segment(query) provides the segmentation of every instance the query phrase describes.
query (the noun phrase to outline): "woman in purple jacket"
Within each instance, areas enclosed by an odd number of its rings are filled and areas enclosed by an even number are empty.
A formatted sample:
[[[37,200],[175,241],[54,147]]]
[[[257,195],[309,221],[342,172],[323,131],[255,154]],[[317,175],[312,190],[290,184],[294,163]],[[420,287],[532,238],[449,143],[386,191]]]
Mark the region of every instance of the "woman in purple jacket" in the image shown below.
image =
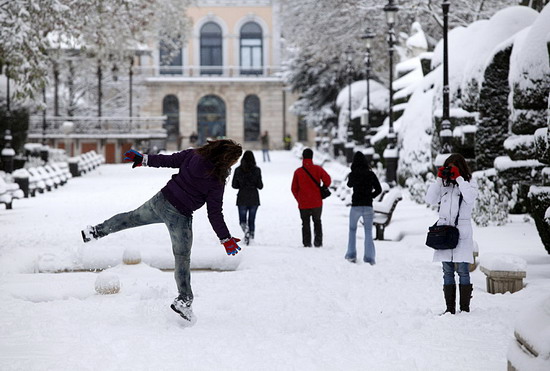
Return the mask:
[[[134,150],[126,151],[124,161],[134,162],[132,168],[140,166],[179,168],[179,172],[173,175],[164,188],[141,206],[133,211],[118,214],[95,226],[87,226],[81,233],[85,243],[125,229],[156,223],[165,223],[169,231],[175,260],[175,278],[179,294],[170,307],[192,326],[196,320],[191,307],[193,295],[190,283],[190,258],[192,242],[192,213],[206,203],[209,220],[220,241],[224,246],[228,255],[236,255],[240,249],[237,243],[239,239],[232,237],[225,223],[222,212],[225,183],[231,168],[238,160],[242,153],[242,146],[233,141],[224,139],[212,141],[197,149],[189,149],[169,155],[144,155]]]

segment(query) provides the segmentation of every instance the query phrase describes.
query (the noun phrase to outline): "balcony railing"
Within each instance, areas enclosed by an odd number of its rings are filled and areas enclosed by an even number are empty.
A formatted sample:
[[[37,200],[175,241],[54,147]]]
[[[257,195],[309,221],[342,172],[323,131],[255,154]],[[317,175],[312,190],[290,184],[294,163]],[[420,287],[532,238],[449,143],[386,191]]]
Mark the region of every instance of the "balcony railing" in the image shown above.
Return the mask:
[[[275,66],[247,67],[235,66],[141,66],[133,68],[134,74],[143,77],[180,77],[201,78],[218,77],[241,78],[281,78],[281,66]]]
[[[167,116],[151,117],[70,117],[47,116],[45,120],[42,116],[31,116],[29,122],[29,136],[36,136],[42,135],[53,136],[80,135],[88,135],[93,134],[97,135],[126,134],[141,134],[165,137],[166,131],[163,126]]]

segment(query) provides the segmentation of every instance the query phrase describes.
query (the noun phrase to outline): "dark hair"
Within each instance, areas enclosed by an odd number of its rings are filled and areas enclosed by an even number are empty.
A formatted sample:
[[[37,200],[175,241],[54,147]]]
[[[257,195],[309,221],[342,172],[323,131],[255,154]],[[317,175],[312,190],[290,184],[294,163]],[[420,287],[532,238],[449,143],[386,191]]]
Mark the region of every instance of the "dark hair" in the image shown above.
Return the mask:
[[[302,157],[304,159],[312,159],[313,157],[313,151],[309,148],[307,148],[303,150]]]
[[[206,144],[196,150],[197,153],[211,162],[214,166],[211,174],[221,182],[224,183],[226,179],[229,175],[231,166],[242,156],[242,149],[241,145],[230,139],[222,139],[220,140],[208,140]]]
[[[446,167],[450,165],[451,163],[459,169],[460,174],[466,181],[470,181],[472,177],[471,171],[465,159],[461,154],[455,153],[456,154],[451,154],[445,161],[443,166]]]
[[[256,166],[256,161],[253,152],[249,150],[246,150],[243,155],[243,156],[241,160],[241,167],[243,171],[247,172],[255,168]]]
[[[351,165],[351,171],[367,171],[371,170],[371,169],[365,156],[362,152],[358,151],[354,153],[354,156]]]

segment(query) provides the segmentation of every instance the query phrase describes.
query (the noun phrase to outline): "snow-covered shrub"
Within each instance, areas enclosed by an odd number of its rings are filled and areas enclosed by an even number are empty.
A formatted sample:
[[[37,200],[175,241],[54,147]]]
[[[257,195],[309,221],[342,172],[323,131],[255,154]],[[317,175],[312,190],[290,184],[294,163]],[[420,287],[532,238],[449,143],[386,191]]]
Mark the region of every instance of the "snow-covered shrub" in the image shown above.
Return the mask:
[[[548,186],[543,187],[535,186],[531,186],[529,190],[529,198],[531,205],[531,215],[533,218],[545,249],[546,249],[550,255],[550,230],[548,221],[550,214],[548,211],[550,207],[550,187]]]
[[[533,135],[514,135],[507,138],[504,143],[504,147],[509,157],[513,160],[526,160],[535,158],[535,139]]]
[[[536,158],[541,162],[546,164],[550,164],[550,139],[549,132],[548,128],[541,128],[536,131],[534,137],[534,141],[536,152]],[[549,115],[549,121],[550,119],[550,113]]]
[[[421,176],[413,176],[406,179],[405,184],[409,192],[411,200],[419,204],[425,204],[424,199],[427,191],[428,185]],[[433,176],[431,176],[432,179],[434,174],[428,173]]]
[[[517,197],[514,198],[515,203],[511,203],[510,212],[514,214],[522,214],[530,211],[528,198],[529,188],[532,184],[540,184],[542,181],[542,170],[545,165],[536,160],[529,160],[513,161],[507,156],[502,156],[495,159],[494,164],[499,179],[503,181],[510,195],[516,186],[517,188]]]
[[[493,161],[499,156],[505,155],[503,143],[508,135],[508,121],[510,114],[508,99],[510,91],[508,80],[510,57],[512,50],[512,44],[495,53],[485,71],[484,78],[480,91],[478,129],[476,132],[476,139],[475,148],[477,169],[487,169],[493,167]]]
[[[500,226],[506,224],[508,219],[508,207],[509,198],[501,181],[495,181],[496,173],[493,169],[488,171],[480,172],[475,173],[474,180],[476,181],[478,189],[478,195],[472,213],[472,219],[478,226],[485,227],[491,224]]]

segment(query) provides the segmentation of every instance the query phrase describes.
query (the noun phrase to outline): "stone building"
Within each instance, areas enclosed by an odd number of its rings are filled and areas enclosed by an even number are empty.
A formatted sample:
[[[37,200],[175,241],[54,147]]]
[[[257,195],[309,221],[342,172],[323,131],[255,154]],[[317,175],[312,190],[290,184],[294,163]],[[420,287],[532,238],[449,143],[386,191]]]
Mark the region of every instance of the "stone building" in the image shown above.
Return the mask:
[[[194,24],[187,43],[181,50],[170,50],[154,39],[134,59],[130,83],[139,88],[140,98],[130,102],[130,114],[125,117],[71,117],[55,115],[44,120],[39,115],[31,119],[29,139],[37,141],[41,140],[57,148],[66,148],[71,156],[93,149],[105,156],[107,162],[121,162],[121,153],[130,148],[147,150],[155,147],[172,151],[186,148],[192,144],[191,137],[198,136],[195,146],[204,143],[207,138],[231,138],[242,144],[245,149],[259,149],[261,136],[265,131],[269,132],[271,148],[283,148],[283,137],[289,133],[293,142],[297,140],[308,142],[308,130],[299,124],[299,119],[290,112],[289,108],[296,98],[285,86],[281,74],[281,61],[284,56],[281,40],[279,0],[200,0],[187,11]]]

